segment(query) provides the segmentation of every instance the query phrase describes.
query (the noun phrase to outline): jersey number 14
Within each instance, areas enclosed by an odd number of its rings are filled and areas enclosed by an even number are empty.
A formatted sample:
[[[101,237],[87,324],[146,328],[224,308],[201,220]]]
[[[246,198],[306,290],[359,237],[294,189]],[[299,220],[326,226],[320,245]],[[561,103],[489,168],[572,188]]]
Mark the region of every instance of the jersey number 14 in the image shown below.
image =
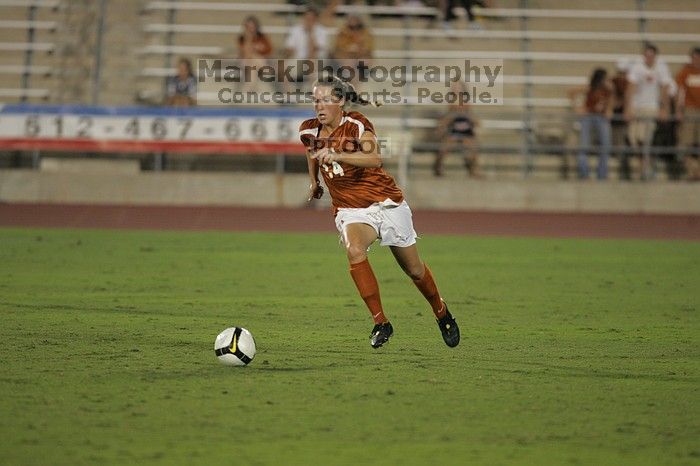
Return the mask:
[[[334,161],[333,161],[332,166],[326,165],[328,164],[323,164],[323,167],[327,174],[328,174],[329,178],[333,178],[336,175],[340,176],[344,176],[344,171],[340,164]]]

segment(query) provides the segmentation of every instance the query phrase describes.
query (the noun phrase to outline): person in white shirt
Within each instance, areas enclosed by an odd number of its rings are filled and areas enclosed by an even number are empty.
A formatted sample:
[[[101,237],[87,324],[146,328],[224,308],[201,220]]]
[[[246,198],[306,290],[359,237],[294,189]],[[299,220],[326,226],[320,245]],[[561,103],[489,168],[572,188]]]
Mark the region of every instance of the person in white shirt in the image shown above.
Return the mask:
[[[283,74],[282,69],[278,71],[279,80],[285,92],[302,91],[304,90],[303,76],[301,70],[300,60],[316,60],[328,58],[330,40],[328,30],[321,22],[321,16],[315,7],[307,7],[299,23],[292,27],[286,40],[283,55],[285,59],[285,67],[291,67],[297,71],[291,71],[292,82],[289,82],[289,74]],[[324,10],[323,19],[327,20],[326,16],[333,13]],[[330,6],[327,10],[331,10],[334,6]]]
[[[652,168],[651,145],[656,125],[656,120],[665,121],[669,118],[670,96],[674,82],[669,69],[665,63],[657,58],[658,48],[652,44],[646,44],[642,59],[634,63],[627,72],[626,102],[624,116],[628,124],[628,138],[632,147],[641,149],[642,156],[640,173],[643,180],[652,177]]]
[[[319,22],[319,11],[310,6],[305,12],[300,23],[292,27],[285,43],[285,58],[304,59],[320,59],[328,57],[328,53],[329,37],[327,28]]]

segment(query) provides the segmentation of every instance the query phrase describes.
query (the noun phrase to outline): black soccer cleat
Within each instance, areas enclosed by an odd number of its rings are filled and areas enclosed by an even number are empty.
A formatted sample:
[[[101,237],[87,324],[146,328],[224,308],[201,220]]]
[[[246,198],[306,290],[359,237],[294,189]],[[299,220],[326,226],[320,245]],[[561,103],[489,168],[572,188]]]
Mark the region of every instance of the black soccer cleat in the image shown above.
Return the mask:
[[[449,347],[456,347],[460,341],[460,332],[456,321],[447,308],[447,304],[443,301],[445,305],[446,315],[437,321],[445,344]]]
[[[381,324],[376,324],[374,327],[370,336],[370,343],[372,347],[376,349],[387,343],[389,339],[393,334],[393,328],[390,322],[388,322]]]

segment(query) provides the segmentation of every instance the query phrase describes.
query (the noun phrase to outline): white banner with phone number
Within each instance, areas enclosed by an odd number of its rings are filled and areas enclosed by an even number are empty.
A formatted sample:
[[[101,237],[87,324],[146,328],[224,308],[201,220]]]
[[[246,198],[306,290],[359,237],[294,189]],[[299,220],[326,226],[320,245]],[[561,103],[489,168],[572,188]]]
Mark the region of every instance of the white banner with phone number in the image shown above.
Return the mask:
[[[298,138],[298,127],[302,120],[313,117],[313,112],[289,109],[232,109],[60,106],[40,105],[6,105],[0,108],[0,150],[34,150],[112,152],[149,152],[226,153],[304,154],[304,149]]]

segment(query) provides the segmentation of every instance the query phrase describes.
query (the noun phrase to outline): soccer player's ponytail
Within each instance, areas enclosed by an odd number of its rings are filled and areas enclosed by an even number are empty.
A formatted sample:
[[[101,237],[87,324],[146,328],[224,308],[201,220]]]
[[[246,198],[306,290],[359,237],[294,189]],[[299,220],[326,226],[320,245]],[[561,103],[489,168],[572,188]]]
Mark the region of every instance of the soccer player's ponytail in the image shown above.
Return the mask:
[[[333,95],[339,98],[344,98],[348,102],[364,106],[371,105],[375,107],[380,107],[383,103],[373,100],[371,101],[364,98],[357,92],[352,84],[332,75],[327,75],[313,83],[313,87],[319,86],[330,87]]]
[[[346,89],[345,92],[345,99],[350,102],[355,103],[362,106],[371,105],[375,107],[378,107],[382,105],[382,103],[374,100],[370,101],[364,98],[356,92],[355,88],[351,83],[347,82],[342,82]]]

